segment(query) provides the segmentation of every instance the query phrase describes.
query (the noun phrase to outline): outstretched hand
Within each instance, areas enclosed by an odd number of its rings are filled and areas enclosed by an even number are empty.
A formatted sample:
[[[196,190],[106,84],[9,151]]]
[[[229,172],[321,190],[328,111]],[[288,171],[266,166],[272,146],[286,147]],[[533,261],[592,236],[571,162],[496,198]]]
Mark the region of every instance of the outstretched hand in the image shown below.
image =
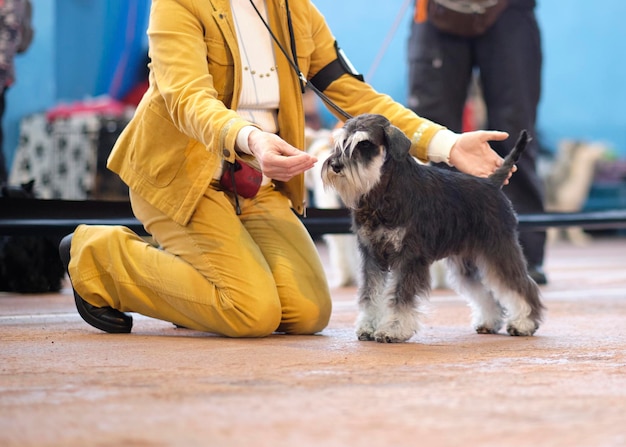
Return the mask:
[[[461,134],[451,149],[449,158],[450,164],[457,168],[459,171],[479,177],[487,177],[493,173],[496,169],[502,165],[503,160],[491,147],[488,142],[491,141],[501,141],[507,139],[509,135],[508,133],[499,131],[488,131],[480,130],[478,131],[466,132]],[[518,168],[514,167],[511,172],[511,174]],[[507,178],[505,184],[509,183]]]
[[[275,180],[282,181],[287,181],[293,177],[313,167],[318,159],[290,145],[275,134],[256,130],[251,132],[248,138],[248,142],[250,150],[259,163],[264,175]]]

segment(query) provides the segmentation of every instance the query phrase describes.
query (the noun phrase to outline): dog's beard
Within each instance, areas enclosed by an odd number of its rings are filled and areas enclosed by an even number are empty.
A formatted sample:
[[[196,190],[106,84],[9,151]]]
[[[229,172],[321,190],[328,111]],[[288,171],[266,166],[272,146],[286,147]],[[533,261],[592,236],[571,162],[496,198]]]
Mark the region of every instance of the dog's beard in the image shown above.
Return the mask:
[[[348,208],[356,208],[360,198],[365,195],[375,187],[380,179],[380,173],[384,160],[383,156],[377,157],[369,162],[367,166],[349,159],[342,154],[339,156],[343,161],[343,167],[339,173],[335,172],[331,166],[331,159],[335,156],[331,156],[324,164],[322,168],[322,180],[326,188],[333,188]]]
[[[360,199],[375,187],[380,180],[380,175],[386,154],[385,148],[370,132],[363,130],[358,130],[350,132],[344,127],[333,131],[333,137],[335,144],[332,153],[324,163],[322,167],[322,178],[325,188],[333,188],[348,208],[355,209]]]

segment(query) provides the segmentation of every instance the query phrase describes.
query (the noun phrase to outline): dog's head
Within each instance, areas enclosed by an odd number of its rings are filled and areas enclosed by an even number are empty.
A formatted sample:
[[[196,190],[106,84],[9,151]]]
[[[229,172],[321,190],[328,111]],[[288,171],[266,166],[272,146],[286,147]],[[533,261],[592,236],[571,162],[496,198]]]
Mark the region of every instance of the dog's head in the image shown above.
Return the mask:
[[[411,142],[400,129],[394,126],[384,116],[372,114],[363,114],[347,120],[343,127],[333,132],[334,146],[331,154],[322,166],[322,179],[326,187],[333,187],[349,208],[354,208],[361,197],[369,192],[380,180],[382,167],[389,157],[398,160],[408,156]]]

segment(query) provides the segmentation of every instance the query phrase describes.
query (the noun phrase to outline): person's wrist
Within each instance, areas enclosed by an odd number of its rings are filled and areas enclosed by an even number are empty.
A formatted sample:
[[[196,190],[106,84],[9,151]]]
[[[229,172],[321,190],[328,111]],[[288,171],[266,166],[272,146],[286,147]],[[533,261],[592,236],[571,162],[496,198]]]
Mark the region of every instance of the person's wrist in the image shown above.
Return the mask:
[[[440,163],[443,162],[453,167],[452,158],[452,151],[458,140],[460,135],[453,132],[447,129],[442,129],[435,134],[430,143],[427,150],[429,160],[436,163]]]
[[[249,151],[252,155],[256,156],[257,145],[258,139],[261,135],[263,133],[259,129],[255,128],[253,130],[249,132],[248,136],[247,143],[249,150]]]
[[[453,167],[455,165],[454,160],[456,153],[456,141],[451,148],[450,148],[446,162],[449,166]]]
[[[251,151],[249,145],[250,138],[250,134],[255,131],[258,131],[258,128],[254,126],[249,125],[242,128],[237,135],[236,142],[236,149],[240,152],[251,154]]]

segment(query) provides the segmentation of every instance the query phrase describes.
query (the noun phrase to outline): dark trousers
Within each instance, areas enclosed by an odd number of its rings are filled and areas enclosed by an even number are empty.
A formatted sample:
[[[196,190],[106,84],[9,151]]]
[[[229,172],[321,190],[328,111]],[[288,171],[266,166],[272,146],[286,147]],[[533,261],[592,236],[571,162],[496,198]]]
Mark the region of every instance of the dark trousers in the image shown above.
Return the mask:
[[[4,152],[3,147],[3,131],[2,120],[4,115],[5,107],[5,98],[6,88],[3,88],[0,94],[0,185],[5,184],[8,182],[7,168],[5,160]]]
[[[475,38],[464,38],[440,32],[430,23],[413,23],[408,47],[409,67],[409,107],[419,115],[441,124],[456,132],[461,132],[464,106],[474,70],[478,70],[487,111],[486,128],[508,132],[511,137],[503,142],[490,142],[492,148],[502,156],[511,149],[520,131],[526,128],[533,139],[517,164],[518,170],[503,189],[518,213],[543,213],[543,185],[536,172],[536,160],[538,149],[535,127],[536,115],[540,94],[542,56],[539,30],[533,9],[510,7],[502,13],[497,22],[482,36]],[[519,238],[529,265],[543,265],[546,232],[521,232]]]

